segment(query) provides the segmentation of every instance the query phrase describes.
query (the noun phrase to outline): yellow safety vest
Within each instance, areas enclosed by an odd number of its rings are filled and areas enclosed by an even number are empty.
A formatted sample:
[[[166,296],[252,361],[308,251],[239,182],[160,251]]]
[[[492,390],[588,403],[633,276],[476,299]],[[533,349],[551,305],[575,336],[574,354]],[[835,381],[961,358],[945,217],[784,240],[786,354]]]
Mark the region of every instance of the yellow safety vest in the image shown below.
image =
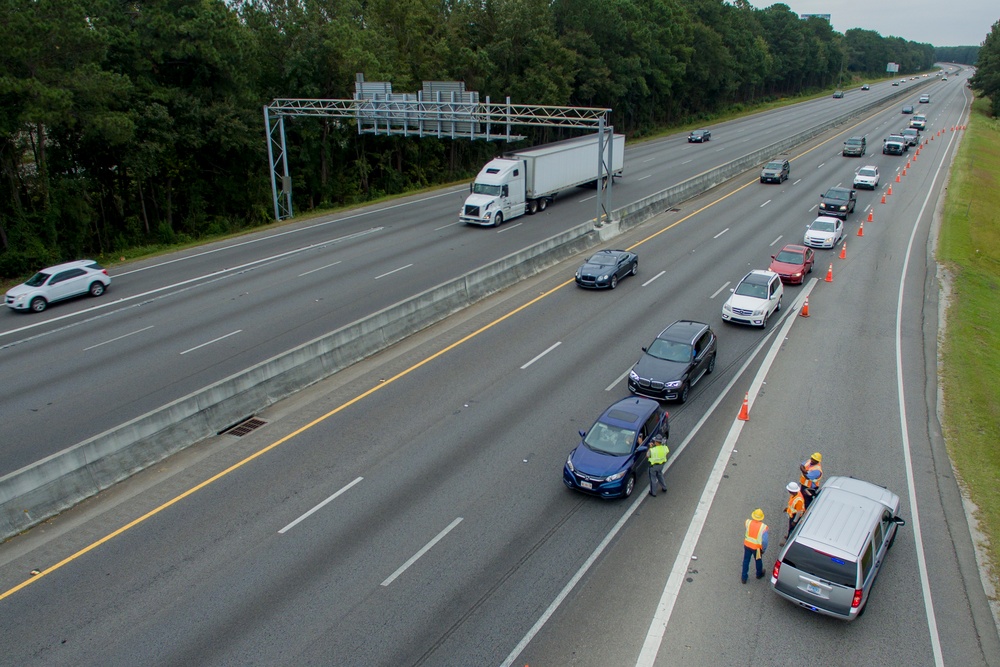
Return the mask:
[[[655,445],[649,449],[649,462],[651,465],[664,464],[668,458],[669,450],[667,446],[663,444]]]

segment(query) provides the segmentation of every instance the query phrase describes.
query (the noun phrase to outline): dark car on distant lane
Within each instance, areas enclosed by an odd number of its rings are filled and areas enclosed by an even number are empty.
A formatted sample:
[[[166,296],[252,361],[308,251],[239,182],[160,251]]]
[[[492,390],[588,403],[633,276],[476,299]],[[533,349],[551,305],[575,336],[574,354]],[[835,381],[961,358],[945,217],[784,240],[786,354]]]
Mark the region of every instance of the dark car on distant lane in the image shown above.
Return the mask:
[[[638,259],[637,254],[624,250],[602,250],[589,257],[576,273],[575,280],[578,286],[586,288],[605,288],[616,289],[619,280],[629,275],[636,275],[638,268]]]
[[[778,274],[782,282],[790,284],[803,284],[805,274],[812,272],[814,263],[814,252],[811,248],[795,244],[788,244],[779,251],[777,255],[772,256],[772,260],[769,270]]]
[[[633,393],[659,400],[676,400],[683,404],[688,398],[690,389],[706,374],[712,373],[715,367],[717,351],[717,337],[708,324],[687,320],[678,320],[662,331],[649,346],[642,348],[643,354],[629,373],[628,388]]]
[[[581,441],[570,453],[564,465],[563,481],[568,488],[604,498],[629,497],[634,490],[638,473],[647,463],[646,454],[653,438],[658,435],[669,438],[669,416],[656,401],[646,398],[630,397],[620,400],[606,409],[588,431],[580,431]]]
[[[699,130],[695,130],[690,133],[688,137],[688,143],[701,143],[709,141],[711,137],[711,133],[709,130],[701,129]]]
[[[911,105],[904,105],[902,108],[902,114],[910,114],[914,113],[914,107]]]

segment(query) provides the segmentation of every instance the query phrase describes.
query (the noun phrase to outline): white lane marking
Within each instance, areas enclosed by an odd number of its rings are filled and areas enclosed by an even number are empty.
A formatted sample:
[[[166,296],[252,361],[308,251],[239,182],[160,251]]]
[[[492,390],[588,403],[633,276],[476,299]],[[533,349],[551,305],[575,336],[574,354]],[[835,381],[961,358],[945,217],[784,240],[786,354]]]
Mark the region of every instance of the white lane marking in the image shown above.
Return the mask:
[[[561,341],[557,341],[557,342],[520,367],[520,369],[524,370],[556,348],[561,345]]]
[[[557,610],[610,544],[646,498],[646,494],[638,494],[638,498],[633,502],[591,554],[540,617],[502,663],[499,667],[512,667],[515,661]],[[756,357],[765,344],[773,335],[774,328],[757,346],[720,394],[678,447],[665,466],[665,470],[669,470],[681,453],[694,438]],[[797,318],[785,316],[792,320]]]
[[[342,263],[339,259],[338,261],[305,272],[298,275],[298,277],[303,277],[312,273],[320,271]]]
[[[651,178],[652,174],[649,175],[645,176],[644,176],[637,179],[635,180],[639,181]]]
[[[659,273],[652,277],[641,285],[643,287],[647,286],[654,281],[665,274],[665,271],[660,271]]]
[[[153,289],[146,292],[127,297],[120,298],[110,302],[91,307],[65,315],[49,319],[0,333],[0,337],[23,331],[47,324],[105,309],[128,302],[144,299],[152,295],[221,276],[239,273],[256,266],[276,261],[280,259],[313,249],[360,237],[384,229],[380,227],[332,240],[324,241],[294,249],[268,257],[259,259],[234,267],[223,269],[168,285]],[[114,278],[126,274],[115,274]]]
[[[117,341],[136,334],[140,333],[153,328],[153,325],[137,330],[100,343],[84,348],[83,351],[88,351],[107,344]]]
[[[815,204],[814,206],[809,209],[809,211],[810,213],[818,209],[818,204]]]
[[[714,293],[710,296],[710,299],[713,299],[724,290],[731,284],[731,281],[727,281]]]
[[[802,179],[798,179],[792,183],[793,186],[796,185],[801,182]]]
[[[872,204],[868,204],[863,210],[864,211],[868,211],[871,207],[872,209]]]
[[[769,204],[773,200],[768,200],[759,206],[761,207],[761,208]]]
[[[644,159],[642,163],[647,163],[656,159],[657,158],[653,157],[645,160]]]
[[[693,161],[693,159],[689,159],[685,161],[684,161],[681,163],[682,165],[687,164]]]
[[[595,195],[582,199],[578,200],[578,203],[582,203],[590,200],[596,198],[596,195]]]
[[[435,228],[433,231],[439,231],[448,228],[448,227],[458,225],[463,223],[460,221],[455,221],[455,222]]]
[[[822,164],[818,165],[817,169],[821,168],[826,164],[824,163],[820,163]]]
[[[196,346],[184,351],[180,352],[180,355],[183,355],[189,352],[191,352],[227,338],[242,332],[242,330],[238,330],[226,334],[217,338]]]
[[[375,277],[374,279],[377,280],[383,277],[385,277],[406,269],[411,267],[414,265],[411,263],[397,268],[392,270],[388,272]]]
[[[283,534],[328,504],[354,486],[362,481],[364,477],[358,477],[318,504],[279,530],[278,533]]]
[[[661,645],[664,634],[682,585],[687,574],[695,548],[699,540],[717,492],[728,466],[737,441],[746,422],[735,418],[730,430],[721,448],[715,464],[696,507],[695,512],[674,562],[636,663],[636,667],[652,667]],[[765,343],[774,338],[766,355],[752,381],[747,394],[749,407],[751,407],[764,383],[765,378],[791,328],[797,319],[798,306],[812,290],[819,279],[813,278],[802,292],[791,310],[791,316],[786,315],[778,335],[773,335],[780,329],[776,326],[757,347],[752,358],[757,355]],[[730,390],[728,386],[711,407],[710,413]],[[749,359],[731,383],[743,373],[749,363]],[[693,436],[689,434],[682,447],[688,443]],[[708,413],[702,419],[707,419]]]
[[[497,233],[502,233],[516,228],[522,225],[523,221],[512,225],[506,225],[501,229],[497,230]]]
[[[618,384],[622,382],[629,373],[632,367],[630,367],[622,374],[612,383],[605,388],[606,392],[614,389]]]
[[[724,234],[729,231],[730,228],[726,228],[714,236],[713,238],[716,239],[720,237]]]
[[[774,239],[769,245],[769,247],[771,247],[778,243],[783,237],[783,235],[780,235]]]
[[[725,147],[717,149],[716,148],[715,152],[720,152],[726,149],[723,148]]]
[[[442,539],[462,521],[463,517],[458,517],[450,524],[401,566],[391,575],[380,584],[384,587],[388,586],[423,555]]]

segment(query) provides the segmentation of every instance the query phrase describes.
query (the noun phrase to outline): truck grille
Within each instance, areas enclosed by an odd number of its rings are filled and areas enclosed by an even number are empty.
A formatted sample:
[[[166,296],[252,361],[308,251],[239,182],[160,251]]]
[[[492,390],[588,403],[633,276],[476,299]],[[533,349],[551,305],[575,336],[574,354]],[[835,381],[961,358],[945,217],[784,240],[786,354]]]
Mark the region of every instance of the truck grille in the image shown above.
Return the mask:
[[[465,205],[464,210],[466,216],[476,217],[480,217],[480,207],[475,205]]]

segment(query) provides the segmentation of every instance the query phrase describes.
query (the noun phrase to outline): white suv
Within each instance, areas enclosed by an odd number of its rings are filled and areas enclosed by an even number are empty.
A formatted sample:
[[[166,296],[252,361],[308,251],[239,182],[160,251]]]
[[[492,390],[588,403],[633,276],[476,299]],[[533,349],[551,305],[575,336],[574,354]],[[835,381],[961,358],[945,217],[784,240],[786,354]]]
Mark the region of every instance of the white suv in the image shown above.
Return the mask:
[[[781,299],[783,295],[783,286],[777,273],[765,270],[754,270],[747,274],[732,291],[734,292],[722,307],[722,319],[728,322],[741,323],[757,326],[765,327],[770,316],[781,309]]]
[[[10,289],[6,294],[5,304],[13,310],[30,310],[36,312],[43,312],[48,304],[88,293],[92,296],[99,296],[105,292],[111,280],[104,268],[92,260],[79,260],[43,269],[26,282]]]

